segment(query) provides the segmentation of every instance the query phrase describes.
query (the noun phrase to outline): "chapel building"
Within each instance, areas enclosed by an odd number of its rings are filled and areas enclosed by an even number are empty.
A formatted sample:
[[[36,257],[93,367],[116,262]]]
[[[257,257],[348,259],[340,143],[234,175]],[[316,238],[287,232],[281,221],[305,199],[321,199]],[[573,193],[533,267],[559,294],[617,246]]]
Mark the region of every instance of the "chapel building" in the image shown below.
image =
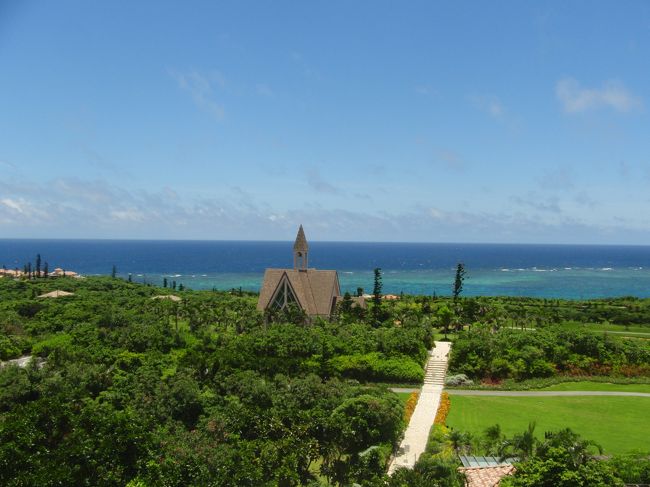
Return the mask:
[[[308,260],[309,248],[302,225],[300,225],[293,249],[294,264],[293,269],[280,269],[268,268],[265,272],[257,307],[261,311],[280,311],[293,304],[301,308],[310,319],[317,317],[330,318],[336,310],[336,304],[342,300],[337,270],[319,270],[308,267]],[[365,306],[365,302],[356,304]]]

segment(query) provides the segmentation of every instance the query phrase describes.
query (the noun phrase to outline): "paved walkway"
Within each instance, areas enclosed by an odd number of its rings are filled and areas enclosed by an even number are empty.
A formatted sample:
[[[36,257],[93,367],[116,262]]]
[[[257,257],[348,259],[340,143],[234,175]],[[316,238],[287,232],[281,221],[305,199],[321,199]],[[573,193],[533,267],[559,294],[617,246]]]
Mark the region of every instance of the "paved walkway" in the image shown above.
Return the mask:
[[[515,397],[572,396],[625,396],[650,397],[650,393],[618,391],[500,391],[478,390],[460,390],[448,389],[447,392],[451,395],[474,396],[498,396]]]
[[[434,349],[430,352],[430,356],[427,362],[424,383],[418,401],[399,448],[398,452],[389,465],[388,474],[392,474],[396,468],[401,467],[413,468],[418,458],[425,450],[430,430],[433,424],[440,401],[440,398],[444,385],[449,350],[451,346],[450,342],[437,342]]]

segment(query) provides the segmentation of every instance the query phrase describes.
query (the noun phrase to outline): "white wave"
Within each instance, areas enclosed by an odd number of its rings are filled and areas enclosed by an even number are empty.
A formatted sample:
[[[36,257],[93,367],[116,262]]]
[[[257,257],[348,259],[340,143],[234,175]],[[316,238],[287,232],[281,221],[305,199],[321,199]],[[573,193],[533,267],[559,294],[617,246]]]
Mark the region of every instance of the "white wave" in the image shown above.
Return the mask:
[[[510,272],[510,269],[506,268],[502,268],[501,271],[504,272]]]
[[[609,267],[604,267],[606,268],[601,268],[602,271],[609,271],[613,270],[613,269]]]

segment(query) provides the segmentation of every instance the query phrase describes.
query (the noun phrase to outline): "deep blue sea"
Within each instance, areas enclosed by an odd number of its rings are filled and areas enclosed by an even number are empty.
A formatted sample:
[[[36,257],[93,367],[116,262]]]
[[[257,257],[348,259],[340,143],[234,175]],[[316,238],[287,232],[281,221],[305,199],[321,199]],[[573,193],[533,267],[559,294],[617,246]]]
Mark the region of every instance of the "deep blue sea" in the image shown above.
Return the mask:
[[[338,270],[343,290],[355,291],[359,287],[372,291],[374,267],[382,267],[384,292],[447,295],[451,293],[456,263],[463,262],[467,270],[464,295],[501,295],[575,299],[631,295],[650,298],[650,246],[523,245],[511,244],[361,243],[338,242],[310,242],[309,267]],[[228,289],[241,287],[246,290],[259,290],[265,267],[292,267],[292,242],[213,241],[128,241],[106,240],[11,240],[0,240],[0,266],[21,268],[39,252],[51,269],[59,267],[86,275],[110,274],[114,264],[122,278],[132,273],[133,280],[161,284],[164,277],[193,289]]]

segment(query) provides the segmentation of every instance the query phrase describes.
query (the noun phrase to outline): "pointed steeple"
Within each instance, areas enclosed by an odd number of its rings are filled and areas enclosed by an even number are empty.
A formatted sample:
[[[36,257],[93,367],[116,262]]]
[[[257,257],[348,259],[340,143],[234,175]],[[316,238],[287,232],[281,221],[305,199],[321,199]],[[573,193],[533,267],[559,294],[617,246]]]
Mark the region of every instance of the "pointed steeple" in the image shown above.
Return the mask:
[[[294,269],[299,270],[306,270],[308,263],[307,255],[309,250],[307,241],[304,232],[302,225],[300,225],[295,242],[293,247],[294,259]]]
[[[294,252],[308,252],[308,246],[304,231],[302,225],[300,225],[295,242],[293,248]]]

